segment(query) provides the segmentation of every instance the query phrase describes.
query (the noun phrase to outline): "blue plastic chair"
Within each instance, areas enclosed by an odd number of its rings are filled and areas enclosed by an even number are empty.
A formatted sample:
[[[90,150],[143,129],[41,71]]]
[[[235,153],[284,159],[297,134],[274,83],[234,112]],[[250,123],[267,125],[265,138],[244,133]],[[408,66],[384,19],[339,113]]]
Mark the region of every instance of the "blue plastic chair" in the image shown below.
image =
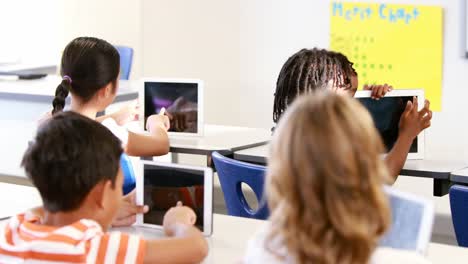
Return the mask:
[[[434,207],[432,202],[412,194],[402,192],[389,187],[385,187],[385,191],[389,199],[391,208],[392,220],[390,228],[380,241],[379,246],[380,246],[413,251],[417,251],[424,254],[430,242],[434,217]]]
[[[451,210],[452,220],[458,245],[464,247],[468,247],[468,186],[458,185],[452,185],[449,191],[450,206]]]
[[[120,57],[120,79],[123,80],[128,80],[130,76],[132,66],[133,58],[133,49],[129,47],[123,46],[115,46],[115,47],[119,53]]]
[[[136,179],[131,161],[128,155],[124,153],[123,152],[120,159],[120,163],[124,177],[123,190],[124,195],[129,193],[130,192],[135,188],[136,184]]]
[[[265,167],[248,163],[242,162],[225,157],[218,153],[212,153],[212,157],[216,170],[217,170],[227,209],[229,215],[250,218],[263,219],[267,219],[269,215],[269,212],[267,204],[263,198],[265,177]],[[252,209],[249,205],[242,191],[242,182],[250,186],[254,192],[256,197],[259,202],[259,206],[257,210]]]

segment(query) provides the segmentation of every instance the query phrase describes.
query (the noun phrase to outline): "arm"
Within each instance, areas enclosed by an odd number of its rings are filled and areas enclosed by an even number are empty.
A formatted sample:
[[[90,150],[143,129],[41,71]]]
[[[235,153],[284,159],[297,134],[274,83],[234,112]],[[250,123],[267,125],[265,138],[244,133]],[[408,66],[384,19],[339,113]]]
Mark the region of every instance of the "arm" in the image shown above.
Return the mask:
[[[115,112],[98,117],[96,119],[97,122],[101,122],[107,118],[111,118],[115,120],[120,126],[124,125],[129,122],[138,120],[139,106],[138,102],[139,101],[135,100],[134,101],[122,107],[118,110]]]
[[[193,226],[184,224],[179,224],[174,227],[174,238],[160,239],[162,240],[147,241],[144,263],[200,263],[205,258],[208,253],[208,246],[206,241],[200,231]]]
[[[389,173],[393,182],[396,180],[406,161],[408,153],[412,143],[413,139],[407,138],[409,137],[399,136],[392,149],[390,150],[385,159]]]
[[[144,134],[134,133],[129,131],[128,141],[125,152],[131,156],[158,156],[167,154],[169,151],[169,140],[168,135],[165,129],[161,127],[151,129],[150,134]]]
[[[404,165],[413,140],[422,131],[431,125],[432,113],[430,110],[430,103],[426,100],[424,108],[418,112],[418,103],[415,97],[412,102],[408,100],[405,110],[401,116],[399,126],[399,136],[394,146],[387,156],[385,161],[386,161],[390,175],[391,175],[395,181]]]

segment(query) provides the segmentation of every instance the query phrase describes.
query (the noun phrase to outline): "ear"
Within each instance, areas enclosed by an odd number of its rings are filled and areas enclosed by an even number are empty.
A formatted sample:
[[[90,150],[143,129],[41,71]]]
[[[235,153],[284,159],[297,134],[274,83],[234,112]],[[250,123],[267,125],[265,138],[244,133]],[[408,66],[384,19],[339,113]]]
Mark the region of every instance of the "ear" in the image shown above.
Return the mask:
[[[112,82],[108,84],[100,89],[99,88],[98,94],[98,98],[101,99],[106,99],[111,96],[112,96],[113,92],[113,84]]]
[[[113,190],[112,189],[112,183],[110,180],[106,180],[101,182],[94,187],[90,193],[90,197],[95,205],[97,206],[97,208],[103,209],[107,203],[108,202],[107,200],[109,196],[109,191]]]

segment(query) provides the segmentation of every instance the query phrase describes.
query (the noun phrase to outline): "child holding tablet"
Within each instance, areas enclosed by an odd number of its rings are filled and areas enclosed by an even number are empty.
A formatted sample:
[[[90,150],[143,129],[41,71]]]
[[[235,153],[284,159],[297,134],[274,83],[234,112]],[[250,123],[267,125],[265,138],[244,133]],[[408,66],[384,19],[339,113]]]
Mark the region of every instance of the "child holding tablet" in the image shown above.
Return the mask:
[[[61,63],[61,74],[63,78],[62,82],[58,85],[53,103],[52,115],[61,111],[64,107],[66,97],[71,93],[71,103],[70,110],[91,118],[96,119],[96,114],[104,109],[113,102],[117,91],[120,68],[119,52],[110,44],[103,40],[90,37],[79,37],[70,42],[66,47],[63,53]],[[132,119],[137,112],[135,105],[131,105],[114,114],[98,118],[97,120],[110,129],[124,144],[125,152],[131,156],[157,156],[167,154],[169,150],[169,141],[167,133],[170,120],[164,115],[153,115],[148,118],[147,125],[148,135],[134,133],[121,126],[127,121]]]
[[[391,220],[388,199],[384,193],[383,187],[390,179],[387,168],[379,156],[383,149],[383,144],[373,124],[371,116],[358,101],[327,91],[319,91],[300,98],[293,103],[279,123],[270,146],[269,164],[266,177],[266,191],[268,204],[271,212],[269,221],[263,229],[252,238],[248,245],[244,263],[287,263],[291,264],[316,263],[328,264],[343,263],[353,264],[370,263],[427,263],[424,259],[415,253],[389,249],[377,248],[378,241],[388,228]]]
[[[279,121],[283,113],[298,95],[309,93],[318,89],[327,89],[342,94],[353,96],[358,88],[358,76],[351,63],[343,54],[314,48],[315,49],[303,49],[296,53],[288,59],[282,68],[278,78],[277,83],[274,101],[273,119],[275,123]],[[404,165],[411,145],[415,137],[423,130],[430,126],[432,114],[429,108],[429,102],[426,100],[424,107],[419,113],[416,99],[407,104],[405,110],[400,119],[400,132],[397,140],[394,146],[388,153],[385,159],[391,175],[396,179]],[[387,85],[379,86],[366,86],[363,87],[372,91],[372,97],[378,99],[393,88]]]
[[[123,176],[118,162],[123,151],[120,141],[106,128],[93,120],[73,112],[68,112],[55,115],[39,128],[34,140],[24,155],[22,163],[28,177],[40,193],[43,203],[43,207],[32,212],[16,216],[1,230],[0,249],[0,263],[32,262],[89,263],[199,263],[207,256],[208,246],[201,232],[193,226],[197,217],[191,209],[180,204],[170,209],[164,216],[164,231],[170,238],[148,241],[135,236],[117,232],[107,233],[108,228],[121,205]]]

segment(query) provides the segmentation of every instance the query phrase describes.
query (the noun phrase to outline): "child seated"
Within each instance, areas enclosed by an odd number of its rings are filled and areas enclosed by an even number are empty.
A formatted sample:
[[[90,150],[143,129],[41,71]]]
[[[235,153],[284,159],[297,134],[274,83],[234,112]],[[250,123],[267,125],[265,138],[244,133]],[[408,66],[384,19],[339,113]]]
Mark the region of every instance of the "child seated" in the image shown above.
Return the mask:
[[[249,243],[244,263],[319,263],[326,264],[345,263],[349,264],[380,263],[427,263],[424,259],[415,253],[377,248],[379,240],[389,227],[390,219],[389,203],[382,186],[391,179],[383,160],[379,156],[383,149],[383,145],[368,112],[358,101],[323,89],[299,98],[286,111],[279,123],[270,146],[269,165],[266,178],[266,195],[271,214],[268,224]]]
[[[164,231],[170,238],[151,241],[146,241],[136,236],[116,232],[108,233],[107,230],[115,216],[122,200],[122,190],[123,176],[118,162],[123,151],[121,142],[105,127],[90,119],[74,112],[63,112],[55,115],[40,127],[34,140],[24,155],[22,163],[28,177],[40,193],[44,207],[12,218],[0,234],[0,263],[15,263],[27,261],[45,262],[88,263],[194,263],[202,261],[207,254],[207,244],[201,232],[193,226],[197,217],[191,209],[180,204],[170,209],[164,217]]]

